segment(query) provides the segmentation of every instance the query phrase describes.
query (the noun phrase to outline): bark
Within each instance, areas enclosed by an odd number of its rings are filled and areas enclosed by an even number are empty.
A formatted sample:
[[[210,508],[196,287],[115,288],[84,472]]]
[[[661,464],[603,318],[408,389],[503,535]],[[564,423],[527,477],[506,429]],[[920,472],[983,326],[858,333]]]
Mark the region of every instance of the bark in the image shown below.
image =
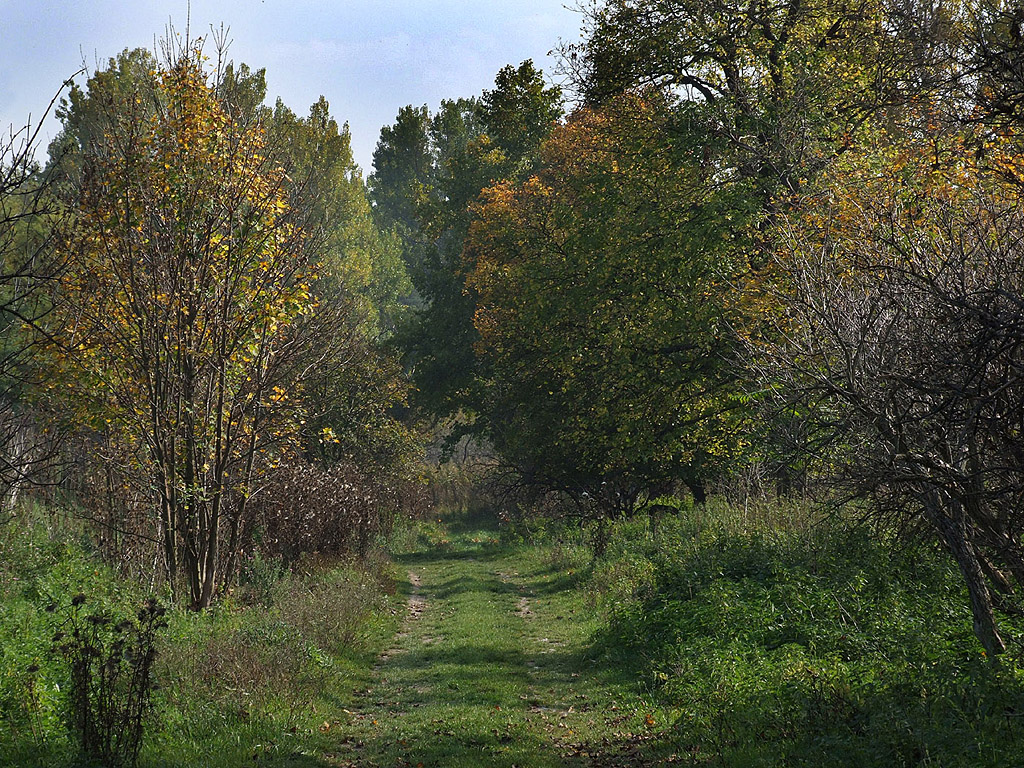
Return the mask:
[[[994,614],[992,599],[978,555],[969,537],[962,507],[959,503],[951,501],[949,514],[940,508],[936,500],[929,502],[928,515],[958,565],[968,590],[974,622],[974,631],[986,652],[992,657],[1006,652],[1006,646],[999,633]]]
[[[700,506],[704,505],[707,500],[707,494],[705,485],[703,480],[697,479],[698,480],[688,481],[686,484],[692,495],[695,505]]]

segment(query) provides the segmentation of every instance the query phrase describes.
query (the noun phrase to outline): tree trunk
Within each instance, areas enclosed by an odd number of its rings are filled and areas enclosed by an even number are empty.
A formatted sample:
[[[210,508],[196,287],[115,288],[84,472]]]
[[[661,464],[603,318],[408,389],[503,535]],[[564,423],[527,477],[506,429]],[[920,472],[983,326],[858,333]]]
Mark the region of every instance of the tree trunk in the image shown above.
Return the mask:
[[[179,598],[178,587],[178,573],[177,546],[175,526],[175,512],[168,482],[165,473],[160,473],[160,480],[162,485],[160,494],[161,498],[160,523],[162,538],[163,557],[166,575],[170,589],[172,600]]]
[[[695,506],[703,506],[707,500],[706,488],[702,479],[696,479],[691,481],[687,481],[686,484],[692,495]]]
[[[974,631],[986,652],[993,657],[1005,652],[1006,646],[999,633],[994,614],[991,596],[979,558],[969,537],[962,508],[957,501],[950,502],[952,516],[945,514],[936,501],[928,505],[929,517],[956,561],[967,586],[974,620]]]
[[[201,566],[201,588],[196,609],[201,610],[206,609],[211,605],[217,584],[217,574],[220,552],[219,546],[220,540],[220,505],[222,497],[218,494],[212,502],[206,535],[205,556]]]

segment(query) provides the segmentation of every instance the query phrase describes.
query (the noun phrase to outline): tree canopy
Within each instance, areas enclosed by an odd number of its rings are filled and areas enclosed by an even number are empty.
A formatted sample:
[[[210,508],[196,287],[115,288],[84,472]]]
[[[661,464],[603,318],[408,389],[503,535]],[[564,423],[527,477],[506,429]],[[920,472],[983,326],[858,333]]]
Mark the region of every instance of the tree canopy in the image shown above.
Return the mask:
[[[655,94],[623,96],[600,107],[578,111],[542,144],[539,172],[522,182],[504,181],[486,190],[475,210],[466,252],[474,268],[469,282],[480,298],[475,320],[481,339],[478,348],[489,364],[484,413],[489,436],[501,454],[536,486],[599,501],[619,513],[631,511],[639,498],[680,479],[701,493],[704,481],[729,465],[743,449],[740,391],[731,366],[737,331],[748,323],[736,286],[737,256],[729,226],[742,227],[728,192],[711,188],[704,171],[669,134],[672,113],[664,99]]]

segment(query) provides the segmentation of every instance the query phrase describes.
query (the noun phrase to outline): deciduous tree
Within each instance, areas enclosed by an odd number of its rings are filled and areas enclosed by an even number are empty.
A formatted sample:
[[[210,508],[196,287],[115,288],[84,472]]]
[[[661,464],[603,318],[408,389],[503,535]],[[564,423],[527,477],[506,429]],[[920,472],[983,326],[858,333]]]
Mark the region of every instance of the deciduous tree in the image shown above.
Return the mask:
[[[30,401],[31,392],[41,376],[37,356],[42,338],[39,332],[46,323],[52,307],[48,299],[50,286],[61,274],[64,264],[62,256],[55,247],[56,235],[66,217],[54,194],[52,176],[39,169],[34,158],[38,143],[39,125],[27,124],[0,137],[0,515],[12,513],[22,490],[30,484],[48,481],[47,472],[55,459],[57,442],[54,435],[45,435],[36,408]]]
[[[746,325],[750,308],[744,306],[736,279],[742,259],[733,242],[730,227],[743,228],[727,195],[713,188],[699,162],[671,139],[672,109],[657,92],[624,96],[600,108],[579,110],[542,145],[540,171],[523,182],[502,181],[484,192],[468,241],[467,256],[475,266],[468,283],[480,295],[476,321],[489,371],[483,412],[487,434],[506,461],[535,489],[564,493],[595,516],[631,513],[639,498],[659,496],[658,489],[684,480],[702,500],[704,481],[728,466],[743,449],[740,388],[730,365],[737,332]]]
[[[786,224],[780,258],[788,276],[778,282],[785,311],[777,338],[782,342],[757,351],[768,382],[812,417],[819,471],[836,482],[846,498],[868,500],[870,511],[899,530],[922,531],[939,540],[957,564],[969,593],[976,633],[988,654],[1005,651],[992,604],[1013,608],[1012,590],[1024,587],[1024,551],[1021,546],[1024,475],[1020,439],[1024,409],[1024,256],[1020,234],[1024,227],[1019,136],[1009,130],[993,144],[978,138],[985,130],[939,130],[939,118],[925,109],[900,143],[880,134],[880,142],[835,166],[819,189]]]
[[[298,402],[302,377],[333,353],[332,337],[316,338],[317,352],[310,354],[317,324],[330,328],[331,307],[321,307],[311,289],[318,272],[310,242],[289,205],[285,170],[270,154],[260,123],[238,123],[222,105],[202,66],[201,44],[189,44],[137,80],[129,98],[100,103],[102,134],[82,146],[82,180],[77,192],[78,219],[63,247],[72,264],[61,284],[61,325],[52,395],[77,407],[75,419],[115,438],[120,458],[135,465],[157,498],[157,529],[170,585],[196,608],[208,607],[237,543],[254,474],[264,452],[287,437],[291,420],[301,420]]]
[[[471,291],[466,289],[463,247],[471,216],[469,206],[484,188],[498,179],[525,174],[533,165],[539,143],[561,115],[561,90],[545,84],[542,73],[528,60],[518,67],[506,66],[497,75],[494,89],[483,92],[481,98],[444,101],[435,116],[424,109],[403,108],[394,127],[383,128],[375,157],[376,171],[369,181],[380,224],[396,227],[403,239],[405,259],[421,305],[398,338],[417,386],[416,400],[426,412],[442,417],[474,412],[478,393],[473,318],[476,303]]]

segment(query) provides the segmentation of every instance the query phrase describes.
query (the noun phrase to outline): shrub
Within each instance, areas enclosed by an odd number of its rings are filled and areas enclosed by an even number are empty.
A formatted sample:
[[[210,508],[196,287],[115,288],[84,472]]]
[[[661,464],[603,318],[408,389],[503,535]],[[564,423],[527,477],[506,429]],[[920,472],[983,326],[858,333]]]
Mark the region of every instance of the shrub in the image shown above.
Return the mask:
[[[229,721],[252,733],[290,728],[301,722],[327,686],[338,685],[352,661],[357,669],[376,653],[378,638],[392,629],[381,625],[392,621],[386,591],[394,588],[390,563],[371,556],[352,564],[339,564],[322,557],[304,556],[287,571],[268,564],[258,600],[244,588],[241,601],[224,600],[209,612],[199,614],[183,611],[173,613],[170,631],[162,638],[158,672],[165,715],[179,728],[188,728],[192,738],[215,739]]]
[[[250,502],[254,509],[256,522],[249,551],[259,551],[264,557],[281,558],[286,565],[295,562],[303,554],[314,553],[335,556],[368,553],[378,538],[389,533],[399,513],[410,508],[417,510],[423,505],[422,493],[413,484],[386,472],[376,475],[346,463],[339,463],[326,470],[314,464],[287,464],[272,470],[262,491]]]

